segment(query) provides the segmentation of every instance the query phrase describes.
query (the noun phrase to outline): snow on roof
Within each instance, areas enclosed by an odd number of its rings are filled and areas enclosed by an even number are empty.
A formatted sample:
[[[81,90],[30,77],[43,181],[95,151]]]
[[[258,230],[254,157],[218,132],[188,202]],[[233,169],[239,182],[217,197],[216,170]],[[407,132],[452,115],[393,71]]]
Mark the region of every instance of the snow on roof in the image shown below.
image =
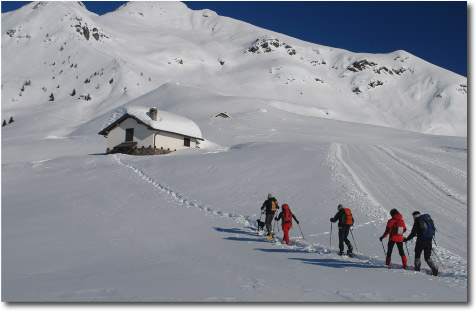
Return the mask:
[[[157,110],[157,120],[152,120],[149,114],[150,109],[145,107],[135,106],[129,106],[127,107],[122,107],[115,110],[105,122],[101,130],[101,132],[119,119],[126,115],[126,114],[136,118],[151,128],[162,131],[170,132],[192,137],[202,139],[202,134],[197,124],[187,118],[168,112],[160,110]]]

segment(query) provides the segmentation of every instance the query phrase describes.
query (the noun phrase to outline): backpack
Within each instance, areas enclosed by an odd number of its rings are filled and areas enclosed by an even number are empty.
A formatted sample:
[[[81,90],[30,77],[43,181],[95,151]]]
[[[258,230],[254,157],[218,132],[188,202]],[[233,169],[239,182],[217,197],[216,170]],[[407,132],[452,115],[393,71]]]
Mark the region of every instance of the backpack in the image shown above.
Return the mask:
[[[424,214],[419,217],[419,224],[423,234],[423,238],[433,238],[435,234],[436,229],[434,225],[434,223],[430,215],[428,214]]]
[[[391,229],[391,235],[394,236],[403,235],[405,227],[405,224],[403,220],[395,220],[393,225]]]
[[[272,212],[276,212],[277,208],[277,202],[274,198],[271,202],[271,210]]]
[[[353,217],[350,209],[348,208],[344,208],[344,215],[342,217],[342,223],[349,226],[353,226]]]
[[[283,223],[291,223],[292,221],[292,213],[287,205],[283,206],[283,211],[282,209],[283,217]]]

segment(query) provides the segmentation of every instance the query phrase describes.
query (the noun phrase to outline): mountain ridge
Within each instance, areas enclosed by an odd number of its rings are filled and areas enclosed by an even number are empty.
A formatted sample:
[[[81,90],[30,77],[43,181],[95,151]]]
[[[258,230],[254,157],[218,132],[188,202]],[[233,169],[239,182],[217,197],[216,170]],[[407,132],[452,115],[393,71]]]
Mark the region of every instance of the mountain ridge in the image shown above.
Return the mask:
[[[176,83],[234,96],[244,96],[281,101],[327,110],[325,117],[338,120],[379,125],[432,134],[466,136],[467,90],[467,79],[440,67],[431,64],[403,50],[399,50],[386,54],[357,53],[307,42],[219,15],[210,10],[192,11],[182,2],[132,2],[102,16],[89,12],[81,2],[34,2],[12,12],[2,14],[2,45],[5,51],[2,55],[3,70],[2,75],[2,109],[6,114],[22,115],[31,107],[63,103],[58,109],[69,115],[69,110],[81,111],[81,120],[91,119],[116,108],[167,83]],[[359,117],[363,112],[368,116]]]

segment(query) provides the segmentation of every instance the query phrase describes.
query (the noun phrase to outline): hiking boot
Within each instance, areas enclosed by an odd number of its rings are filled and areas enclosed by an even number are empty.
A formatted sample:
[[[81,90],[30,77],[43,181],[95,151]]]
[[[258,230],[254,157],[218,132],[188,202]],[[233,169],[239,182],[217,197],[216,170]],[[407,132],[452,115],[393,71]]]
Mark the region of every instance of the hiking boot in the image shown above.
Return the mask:
[[[437,276],[438,276],[438,269],[434,269],[433,271],[432,269],[432,274],[430,275]]]
[[[344,255],[344,253],[345,252],[341,251],[339,253],[340,256]]]
[[[401,256],[402,260],[402,263],[403,269],[407,269],[407,260],[406,256]]]
[[[415,271],[420,271],[421,264],[421,260],[418,258],[416,259],[415,259],[414,263]]]

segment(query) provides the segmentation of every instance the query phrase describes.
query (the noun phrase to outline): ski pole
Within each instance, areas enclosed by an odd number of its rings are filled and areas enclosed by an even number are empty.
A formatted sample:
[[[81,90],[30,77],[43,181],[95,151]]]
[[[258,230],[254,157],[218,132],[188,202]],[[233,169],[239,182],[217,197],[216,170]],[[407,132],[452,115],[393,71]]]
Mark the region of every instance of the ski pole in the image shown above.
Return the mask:
[[[438,257],[436,253],[432,248],[432,250],[434,254],[437,258],[444,270],[445,269],[446,271],[446,269],[443,264],[439,257]]]
[[[356,246],[355,240],[353,234],[352,228],[350,228],[351,236],[352,234],[352,239],[353,239],[356,250],[357,251],[358,251],[357,244]]]
[[[332,223],[331,221],[331,225],[330,236],[330,247],[331,249],[331,245],[332,233]]]
[[[298,224],[298,225],[300,229],[303,239],[304,240],[305,240],[304,236],[302,232],[302,230],[299,223]]]
[[[384,257],[386,257],[387,256],[384,246],[383,242],[381,241],[382,246],[384,251]]]
[[[411,261],[411,256],[408,250],[407,242],[405,242],[406,249],[409,257],[410,263]]]

